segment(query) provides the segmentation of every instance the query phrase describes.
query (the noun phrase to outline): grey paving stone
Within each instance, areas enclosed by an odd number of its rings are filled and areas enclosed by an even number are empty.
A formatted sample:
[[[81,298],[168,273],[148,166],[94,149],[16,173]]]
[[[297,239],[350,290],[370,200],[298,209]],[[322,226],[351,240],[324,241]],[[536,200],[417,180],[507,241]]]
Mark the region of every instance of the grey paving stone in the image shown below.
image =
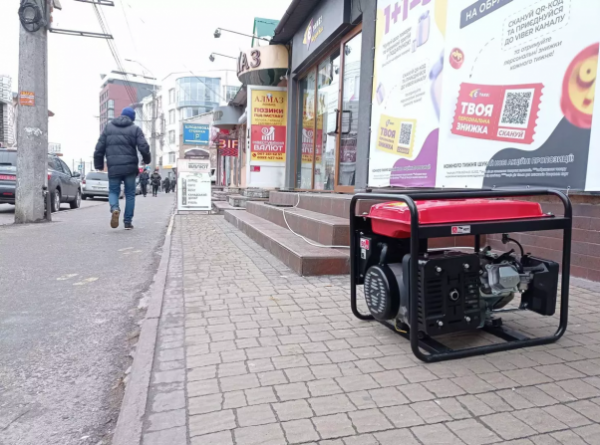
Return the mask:
[[[151,408],[154,413],[174,410],[184,408],[186,404],[184,391],[174,391],[170,392],[158,393],[154,395],[152,403]]]
[[[457,437],[445,426],[441,424],[434,425],[414,427],[411,430],[422,443],[429,445],[464,445],[464,443]]]
[[[272,403],[277,401],[275,393],[272,387],[264,387],[262,388],[257,388],[245,390],[246,398],[248,405],[257,405],[267,403]]]
[[[430,424],[435,423],[443,422],[452,420],[452,418],[433,401],[427,401],[423,402],[419,402],[409,405],[425,422]]]
[[[522,438],[536,434],[536,431],[510,413],[500,413],[498,414],[494,414],[482,417],[481,420],[489,427],[501,437],[506,440]]]
[[[375,409],[356,411],[348,413],[353,425],[359,433],[367,433],[385,430],[392,428],[392,425],[380,411]]]
[[[378,440],[380,445],[420,445],[420,444],[415,437],[408,428],[404,429],[399,429],[391,430],[374,434],[375,438]]]
[[[350,420],[346,414],[335,414],[333,415],[314,417],[312,420],[321,438],[326,439],[338,438],[357,434]]]
[[[294,420],[313,417],[313,412],[306,400],[296,400],[285,402],[271,404],[276,413],[280,421]]]
[[[275,390],[280,401],[285,401],[306,398],[310,397],[306,383],[290,383],[292,384],[276,385]]]
[[[421,425],[425,423],[410,406],[403,405],[399,406],[391,407],[380,409],[392,423],[395,427],[400,428],[404,428],[414,426]]]
[[[318,416],[322,416],[330,414],[334,414],[352,411],[356,409],[349,399],[347,395],[342,394],[336,395],[309,398],[308,401],[312,409],[316,414]]]
[[[179,410],[168,411],[159,413],[149,414],[147,421],[147,426],[146,431],[150,432],[174,428],[175,427],[181,427],[186,425],[186,409],[177,409]]]
[[[480,423],[473,419],[467,419],[458,421],[450,422],[445,425],[455,434],[468,445],[485,445],[501,441],[500,438],[492,431]]]
[[[583,400],[567,404],[567,406],[573,409],[587,418],[596,423],[600,423],[600,407],[592,402],[587,400]]]
[[[262,405],[257,405],[240,408],[236,410],[238,423],[241,427],[252,426],[274,423],[276,420],[273,412],[269,404],[264,404]]]
[[[306,420],[294,420],[281,423],[287,439],[287,443],[292,444],[296,444],[305,443],[311,441],[318,440],[319,436],[310,420],[304,419]]]
[[[286,443],[283,431],[280,424],[276,423],[271,424],[241,428],[237,428],[234,432],[235,441],[237,444],[252,445],[281,445]]]
[[[189,417],[189,429],[191,437],[203,435],[232,429],[236,428],[235,417],[232,410],[224,410],[211,413],[191,416]]]
[[[566,425],[556,418],[552,416],[545,411],[539,408],[530,408],[532,409],[522,410],[515,414],[525,423],[540,433],[546,433],[564,429],[567,429]]]
[[[186,427],[176,427],[170,429],[154,432],[147,433],[143,435],[142,444],[145,445],[154,445],[177,444],[185,444],[187,439],[186,438]]]
[[[562,422],[570,428],[574,428],[587,425],[591,423],[591,421],[571,408],[565,405],[554,405],[547,407],[543,408],[544,411]]]
[[[223,403],[223,394],[219,393],[205,396],[195,397],[190,397],[188,400],[188,410],[191,415],[202,414],[221,410]]]
[[[338,394],[344,392],[334,379],[323,379],[319,380],[315,380],[307,383],[310,394],[315,397]]]
[[[246,375],[218,378],[221,389],[226,392],[230,391],[241,390],[256,388],[260,386],[257,376],[253,374],[246,374]]]
[[[191,445],[232,445],[234,444],[231,430],[217,433],[211,434],[193,437],[191,440]],[[175,445],[175,443],[166,443],[162,445]]]

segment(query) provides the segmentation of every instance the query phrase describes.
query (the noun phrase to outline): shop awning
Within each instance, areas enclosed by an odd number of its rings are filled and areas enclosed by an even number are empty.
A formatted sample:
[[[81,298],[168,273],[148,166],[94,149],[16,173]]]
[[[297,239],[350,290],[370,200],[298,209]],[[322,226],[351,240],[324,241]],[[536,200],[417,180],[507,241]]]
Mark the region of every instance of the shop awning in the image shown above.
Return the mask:
[[[234,127],[238,124],[239,119],[243,113],[243,108],[230,105],[225,106],[220,106],[214,109],[213,114],[213,121],[212,125],[217,128],[222,129],[230,129]]]

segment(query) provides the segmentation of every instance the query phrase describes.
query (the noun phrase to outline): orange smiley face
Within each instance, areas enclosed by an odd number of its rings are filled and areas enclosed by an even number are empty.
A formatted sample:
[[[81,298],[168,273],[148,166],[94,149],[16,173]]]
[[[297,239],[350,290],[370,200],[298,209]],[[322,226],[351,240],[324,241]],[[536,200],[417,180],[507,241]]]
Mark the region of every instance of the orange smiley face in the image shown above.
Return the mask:
[[[595,97],[595,90],[597,74],[599,45],[595,44],[587,48],[577,55],[569,67],[565,75],[561,104],[562,110],[566,117],[572,124],[581,128],[591,128]]]

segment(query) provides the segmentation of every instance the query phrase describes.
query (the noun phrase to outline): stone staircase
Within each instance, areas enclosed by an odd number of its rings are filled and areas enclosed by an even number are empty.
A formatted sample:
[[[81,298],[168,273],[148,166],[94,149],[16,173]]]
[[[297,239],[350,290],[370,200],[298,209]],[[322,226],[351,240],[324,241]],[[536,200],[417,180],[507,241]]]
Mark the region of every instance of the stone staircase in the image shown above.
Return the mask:
[[[285,192],[271,191],[268,200],[247,201],[245,211],[237,210],[224,210],[225,219],[279,259],[299,275],[304,276],[349,274],[350,270],[349,251],[350,234],[349,222],[351,195]],[[462,246],[472,246],[474,241],[471,237],[461,238],[450,237],[430,240],[429,246],[433,248]],[[379,201],[361,201],[357,207],[357,214],[367,214],[371,206]],[[333,248],[317,247],[311,244],[318,244],[337,247]],[[307,239],[310,243],[293,233],[290,228],[297,234]]]
[[[349,274],[349,248],[343,248],[349,246],[349,219],[345,210],[349,211],[350,195],[336,201],[335,211],[331,205],[326,213],[320,212],[325,209],[323,202],[331,203],[333,197],[329,196],[323,201],[312,198],[319,195],[301,194],[300,203],[297,208],[292,207],[298,202],[298,193],[271,192],[268,201],[248,201],[246,211],[225,211],[225,219],[234,225],[260,245],[269,251],[298,274],[304,276]],[[311,244],[289,230],[286,220],[291,229],[314,244],[341,246],[337,248],[322,248]]]

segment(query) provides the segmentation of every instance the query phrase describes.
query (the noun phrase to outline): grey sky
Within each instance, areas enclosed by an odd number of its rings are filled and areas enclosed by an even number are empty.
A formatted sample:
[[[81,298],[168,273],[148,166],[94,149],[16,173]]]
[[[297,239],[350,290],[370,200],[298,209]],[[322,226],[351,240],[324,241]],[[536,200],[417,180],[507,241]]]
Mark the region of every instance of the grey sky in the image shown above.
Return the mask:
[[[215,27],[221,27],[251,34],[254,17],[280,19],[289,5],[290,0],[115,0],[115,7],[102,7],[126,70],[141,73],[142,69],[138,65],[125,62],[126,58],[139,60],[160,79],[172,72],[179,71],[211,69],[235,69],[235,60],[219,58],[212,64],[207,58],[212,51],[237,56],[239,50],[250,46],[251,39],[226,33],[219,39],[212,38]],[[50,141],[62,144],[65,159],[71,166],[71,160],[82,158],[89,161],[98,136],[98,99],[101,74],[117,68],[105,40],[49,34],[49,107],[57,115],[50,119]],[[19,0],[0,0],[0,72],[13,76],[13,90],[17,91],[18,68],[19,24],[17,13]],[[101,32],[92,5],[71,0],[62,0],[63,10],[54,12],[54,27],[79,30]]]

